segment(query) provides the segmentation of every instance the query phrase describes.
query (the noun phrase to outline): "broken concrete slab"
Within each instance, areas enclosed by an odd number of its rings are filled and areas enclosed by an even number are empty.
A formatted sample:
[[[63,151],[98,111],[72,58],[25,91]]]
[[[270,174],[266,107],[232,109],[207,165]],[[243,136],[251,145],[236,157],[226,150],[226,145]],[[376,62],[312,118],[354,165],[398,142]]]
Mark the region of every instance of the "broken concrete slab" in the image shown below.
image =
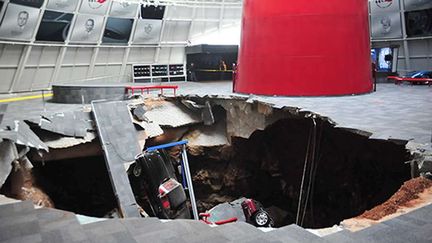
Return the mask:
[[[158,124],[151,121],[145,116],[146,112],[147,112],[145,107],[144,104],[145,100],[140,103],[137,103],[141,100],[139,99],[135,100],[128,105],[128,106],[132,115],[132,120],[134,124],[135,124],[138,131],[139,142],[141,147],[141,151],[143,149],[145,144],[145,140],[149,138],[153,138],[159,136],[163,134],[163,130],[162,129]],[[144,132],[143,133],[140,131],[144,130]]]
[[[69,111],[65,112],[53,114],[44,114],[38,124],[42,129],[60,134],[67,136],[78,137],[85,137],[88,131],[94,129],[92,120],[90,112],[76,111]]]
[[[134,117],[140,121],[144,121],[148,120],[145,116],[146,110],[144,106],[145,105],[139,105],[135,107],[132,112],[133,112]]]
[[[15,142],[17,144],[37,149],[38,150],[43,150],[47,151],[49,150],[47,145],[39,139],[39,138],[30,128],[24,121],[14,121],[14,123],[9,125],[8,126],[7,131],[0,132],[0,136],[6,136],[2,138],[8,139]]]
[[[369,138],[374,134],[372,133],[365,131],[357,129],[350,128],[340,127],[339,128],[353,133]]]
[[[227,136],[226,129],[226,125],[225,121],[220,121],[213,126],[202,125],[192,128],[183,138],[184,140],[188,140],[188,147],[210,147],[228,145],[229,143]]]
[[[200,113],[196,113],[192,111],[181,105],[176,104],[176,102],[172,102],[164,100],[155,100],[151,101],[148,101],[145,103],[147,111],[146,116],[149,120],[163,127],[178,127],[200,123],[203,121]]]
[[[129,180],[125,169],[124,164],[134,161],[137,155],[141,153],[140,148],[129,110],[126,103],[121,101],[116,101],[106,102],[102,101],[98,102],[92,101],[92,108],[99,136],[102,146],[114,193],[116,195],[121,213],[123,217],[140,217],[138,206],[131,188]]]
[[[212,107],[209,101],[206,101],[203,109],[202,110],[201,116],[203,120],[205,125],[210,126],[208,125],[213,125],[215,122],[215,118],[212,109]]]
[[[142,128],[145,132],[148,138],[151,138],[159,136],[163,134],[163,130],[162,129],[157,123],[144,121],[140,121],[134,118],[132,122]]]
[[[103,155],[101,146],[99,141],[95,140],[89,143],[80,144],[72,147],[64,148],[50,149],[49,153],[39,153],[31,151],[29,155],[31,159],[31,161],[36,162],[61,161],[59,160],[75,159],[88,157],[99,156]]]
[[[7,141],[4,141],[0,142],[0,189],[3,184],[4,184],[10,173],[12,169],[12,162],[18,159],[19,158],[18,153],[16,147],[16,145],[11,141],[5,140]]]
[[[17,132],[9,130],[0,130],[0,141],[6,140],[15,141],[18,139],[18,135]]]
[[[180,102],[186,107],[190,110],[194,112],[199,112],[201,113],[201,117],[204,122],[205,125],[210,125],[214,124],[215,120],[214,115],[212,111],[212,106],[209,100],[204,100],[204,104],[200,104],[194,101],[185,99],[181,99]]]
[[[187,108],[198,112],[199,111],[204,108],[204,105],[201,105],[194,101],[186,99],[181,99],[180,102],[187,107]]]
[[[183,137],[189,129],[188,127],[179,127],[177,128],[164,128],[163,130],[163,134],[159,136],[147,140],[147,145],[150,146],[154,146],[162,144],[169,143],[173,141],[177,141],[182,140]]]
[[[278,120],[290,117],[292,116],[290,114],[276,109],[272,109],[272,108],[260,103],[247,103],[239,101],[231,101],[229,102],[219,102],[222,106],[227,112],[227,130],[228,138],[235,137],[249,138],[251,134],[257,130],[264,130],[267,126],[272,124]]]
[[[8,104],[0,104],[0,128],[3,126],[1,126],[3,119],[4,115],[6,112]]]
[[[420,175],[421,175],[427,178],[432,179],[432,154],[425,156],[424,157],[420,163],[418,165]]]
[[[48,140],[46,136],[43,137],[43,138],[46,145],[50,148],[56,149],[67,148],[73,147],[78,145],[92,142],[97,137],[96,133],[92,132],[88,132],[85,136],[81,138],[73,137],[66,137],[54,134]]]

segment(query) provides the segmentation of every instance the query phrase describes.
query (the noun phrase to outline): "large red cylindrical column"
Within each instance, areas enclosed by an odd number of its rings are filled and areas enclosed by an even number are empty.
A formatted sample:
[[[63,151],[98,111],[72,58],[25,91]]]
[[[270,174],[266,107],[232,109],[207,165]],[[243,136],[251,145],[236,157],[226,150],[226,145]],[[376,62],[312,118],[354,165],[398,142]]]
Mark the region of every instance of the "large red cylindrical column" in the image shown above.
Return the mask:
[[[242,31],[242,36],[239,55],[237,79],[235,83],[235,91],[241,93],[271,95],[304,96],[317,96],[359,94],[371,92],[373,87],[371,72],[370,45],[367,0],[310,0],[306,1],[298,0],[291,1],[283,0],[244,0]]]

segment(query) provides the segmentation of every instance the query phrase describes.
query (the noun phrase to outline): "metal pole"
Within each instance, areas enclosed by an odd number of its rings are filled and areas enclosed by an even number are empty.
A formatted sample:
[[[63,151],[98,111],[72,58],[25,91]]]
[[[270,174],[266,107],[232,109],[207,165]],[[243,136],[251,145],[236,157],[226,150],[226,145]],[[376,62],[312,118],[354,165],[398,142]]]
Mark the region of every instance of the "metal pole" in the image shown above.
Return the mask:
[[[400,4],[400,10],[402,33],[403,43],[405,59],[405,69],[409,71],[411,71],[411,66],[410,53],[409,46],[407,38],[408,37],[407,35],[405,15],[405,6],[401,1]]]
[[[182,157],[184,165],[184,171],[186,176],[188,187],[189,190],[188,190],[191,202],[192,209],[194,218],[195,220],[199,220],[198,212],[196,203],[194,191],[193,186],[193,182],[191,177],[189,165],[186,148],[186,145],[183,145],[182,148]]]

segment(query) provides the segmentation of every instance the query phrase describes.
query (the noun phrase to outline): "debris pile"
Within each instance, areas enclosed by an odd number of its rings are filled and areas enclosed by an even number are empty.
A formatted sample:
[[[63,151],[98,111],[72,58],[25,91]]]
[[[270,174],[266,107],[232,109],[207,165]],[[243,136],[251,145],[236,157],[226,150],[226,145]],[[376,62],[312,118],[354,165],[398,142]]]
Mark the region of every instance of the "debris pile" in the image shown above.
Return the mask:
[[[418,177],[405,182],[402,186],[391,198],[382,204],[373,208],[373,209],[367,211],[358,217],[363,218],[374,220],[379,220],[388,215],[395,213],[399,209],[403,207],[410,206],[413,200],[419,198],[419,194],[423,192],[426,188],[432,188],[432,180],[427,179],[422,177]]]

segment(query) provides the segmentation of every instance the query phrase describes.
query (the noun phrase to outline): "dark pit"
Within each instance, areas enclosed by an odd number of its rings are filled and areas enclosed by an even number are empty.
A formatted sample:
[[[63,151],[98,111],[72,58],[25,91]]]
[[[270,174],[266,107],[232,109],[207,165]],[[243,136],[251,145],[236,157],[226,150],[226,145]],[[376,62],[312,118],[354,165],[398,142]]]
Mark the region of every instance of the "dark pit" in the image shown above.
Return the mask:
[[[330,227],[346,219],[356,216],[382,203],[398,190],[403,183],[410,178],[409,165],[403,163],[410,158],[404,146],[382,140],[375,140],[341,129],[335,128],[324,121],[317,121],[316,129],[311,119],[283,119],[261,131],[255,131],[249,139],[233,138],[232,146],[207,149],[203,154],[196,156],[189,155],[198,201],[201,212],[219,203],[243,197],[253,198],[259,201],[267,208],[273,208],[276,226],[281,226],[299,222],[303,227],[316,228]],[[303,178],[303,190],[300,211],[299,208],[299,197]],[[305,161],[308,153],[309,157],[305,170]]]

